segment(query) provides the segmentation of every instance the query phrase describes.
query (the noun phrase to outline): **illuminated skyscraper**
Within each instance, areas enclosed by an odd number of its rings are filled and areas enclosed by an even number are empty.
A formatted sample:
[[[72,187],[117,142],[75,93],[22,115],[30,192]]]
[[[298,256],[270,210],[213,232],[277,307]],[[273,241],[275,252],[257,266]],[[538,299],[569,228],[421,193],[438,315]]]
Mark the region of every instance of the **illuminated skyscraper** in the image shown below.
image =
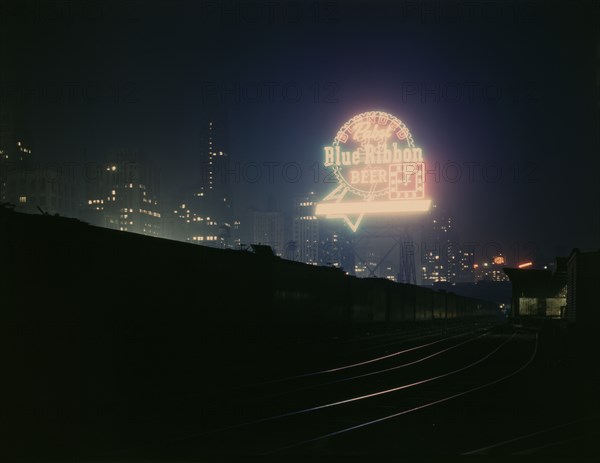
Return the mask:
[[[220,235],[219,224],[215,219],[208,215],[203,215],[197,201],[186,202],[179,202],[168,215],[169,221],[167,226],[168,230],[167,238],[215,247],[224,247],[222,238]]]
[[[233,219],[230,183],[232,179],[228,178],[229,157],[226,151],[227,147],[227,126],[224,116],[206,118],[202,123],[199,161],[199,173],[197,182],[193,185],[185,188],[178,194],[175,202],[169,207],[165,217],[165,233],[167,238],[220,248],[233,248],[240,244],[239,230],[241,221]]]
[[[314,214],[316,202],[316,197],[312,191],[309,195],[296,198],[294,204],[293,233],[293,239],[296,249],[296,257],[298,261],[314,265],[319,264],[319,247],[320,243],[319,236],[319,222]]]
[[[458,274],[456,278],[456,283],[475,283],[474,270],[474,251],[472,247],[466,246],[461,249],[459,253]]]
[[[230,179],[230,158],[227,152],[227,124],[224,116],[209,117],[203,128],[200,157],[200,182],[193,194],[199,208],[198,214],[210,218],[216,224],[218,240],[212,244],[221,247],[230,247],[234,245],[232,234],[232,228],[234,224],[231,195],[231,182],[235,180],[235,175]]]
[[[93,181],[88,182],[85,202],[82,213],[84,220],[96,225],[118,230],[131,232],[154,236],[162,236],[162,218],[159,208],[159,182],[157,174],[139,152],[121,151],[110,153],[108,162],[104,164],[99,177]]]
[[[345,228],[338,223],[329,223],[322,221],[319,224],[319,236],[320,240],[319,261],[320,265],[337,267],[343,269],[350,274],[354,275],[355,271],[355,265],[354,244],[353,240]]]
[[[508,277],[502,268],[508,265],[504,256],[498,255],[489,260],[484,261],[473,265],[475,279],[477,282],[484,281],[492,281],[496,282],[509,281]]]
[[[206,123],[205,132],[202,139],[201,156],[201,191],[205,193],[204,200],[207,201],[209,206],[219,210],[212,211],[215,217],[229,219],[231,211],[231,192],[230,183],[235,180],[235,175],[232,179],[228,177],[230,160],[227,149],[227,132],[226,123],[223,117],[216,118],[212,117]]]
[[[454,219],[450,216],[440,213],[438,206],[434,204],[431,210],[431,221],[428,229],[425,233],[425,239],[422,243],[421,256],[421,283],[425,285],[430,285],[443,282],[456,283],[459,277],[461,268],[461,252],[454,228]]]
[[[7,202],[14,205],[17,211],[37,214],[41,211],[51,214],[58,214],[72,217],[76,215],[78,206],[78,200],[75,190],[75,179],[60,168],[41,165],[33,162],[33,156],[20,105],[15,96],[5,94],[4,89],[0,87],[0,202]]]
[[[26,196],[28,191],[15,191],[9,192],[9,176],[23,173],[32,169],[30,161],[32,154],[29,135],[26,130],[21,104],[0,79],[0,202],[7,202],[18,204],[19,197]],[[18,178],[19,188],[22,180]]]

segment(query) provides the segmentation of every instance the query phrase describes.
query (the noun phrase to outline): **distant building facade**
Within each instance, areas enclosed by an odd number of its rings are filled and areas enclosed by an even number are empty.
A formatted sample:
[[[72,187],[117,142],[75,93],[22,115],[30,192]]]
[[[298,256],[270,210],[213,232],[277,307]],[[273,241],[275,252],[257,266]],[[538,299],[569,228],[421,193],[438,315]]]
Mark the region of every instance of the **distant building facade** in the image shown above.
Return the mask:
[[[69,175],[59,166],[47,165],[34,161],[31,147],[22,140],[10,123],[2,122],[7,116],[4,110],[0,110],[0,202],[6,202],[15,206],[15,210],[27,213],[38,213],[57,214],[72,217],[76,216],[78,212],[80,199],[76,185],[76,179],[74,175]]]
[[[293,240],[295,244],[295,252],[296,260],[309,264],[318,265],[319,261],[319,249],[320,245],[319,232],[319,222],[315,214],[316,198],[313,192],[308,195],[295,198],[294,207],[293,230]]]
[[[38,213],[57,214],[70,217],[77,216],[79,208],[79,198],[74,178],[63,174],[58,168],[58,170],[42,167],[19,169],[9,171],[6,177],[6,186],[5,201],[15,205],[15,210],[27,213]]]
[[[276,211],[265,212],[255,211],[253,215],[253,244],[260,244],[270,246],[276,255],[282,257],[284,254],[285,241],[284,243],[284,227],[285,229],[284,215],[282,212]]]
[[[319,264],[344,269],[348,274],[355,275],[355,260],[354,243],[352,238],[348,233],[346,229],[341,228],[336,224],[326,224],[319,222],[319,237],[320,241],[319,258]]]
[[[498,255],[489,260],[482,261],[473,265],[476,282],[487,281],[492,281],[499,282],[508,281],[508,277],[504,270],[504,268],[507,264],[505,257],[501,255]]]
[[[223,117],[208,117],[202,122],[200,154],[199,152],[200,167],[196,184],[181,191],[175,202],[170,205],[165,215],[165,236],[171,239],[222,248],[232,248],[240,245],[240,220],[233,217],[232,199],[230,184],[230,180],[227,176],[229,167],[229,156],[226,151],[227,143],[227,134],[226,123]]]
[[[16,205],[15,198],[26,195],[24,191],[19,192],[9,191],[9,175],[15,175],[33,169],[31,164],[32,156],[31,138],[25,122],[22,104],[17,97],[16,92],[11,92],[10,86],[5,84],[3,78],[8,74],[16,70],[4,66],[0,75],[0,202],[10,202]]]
[[[453,283],[464,280],[461,272],[467,270],[464,256],[455,233],[455,222],[452,216],[446,215],[439,210],[438,206],[434,204],[431,210],[431,218],[424,235],[425,239],[422,244],[421,255],[421,284],[426,285],[449,282]]]
[[[117,230],[143,234],[151,236],[162,236],[162,217],[159,207],[159,179],[151,164],[147,162],[139,151],[120,150],[110,154],[109,159],[102,167],[101,174],[93,181],[89,181],[86,186],[86,198],[82,207],[82,218],[91,224]]]

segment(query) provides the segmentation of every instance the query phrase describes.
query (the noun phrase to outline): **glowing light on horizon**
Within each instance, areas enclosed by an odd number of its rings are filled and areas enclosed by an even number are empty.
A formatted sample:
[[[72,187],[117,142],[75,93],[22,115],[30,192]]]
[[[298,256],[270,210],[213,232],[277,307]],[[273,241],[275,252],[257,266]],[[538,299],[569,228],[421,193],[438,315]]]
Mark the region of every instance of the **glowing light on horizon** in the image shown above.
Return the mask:
[[[518,265],[519,270],[520,269],[529,267],[533,265],[534,264],[530,261]]]

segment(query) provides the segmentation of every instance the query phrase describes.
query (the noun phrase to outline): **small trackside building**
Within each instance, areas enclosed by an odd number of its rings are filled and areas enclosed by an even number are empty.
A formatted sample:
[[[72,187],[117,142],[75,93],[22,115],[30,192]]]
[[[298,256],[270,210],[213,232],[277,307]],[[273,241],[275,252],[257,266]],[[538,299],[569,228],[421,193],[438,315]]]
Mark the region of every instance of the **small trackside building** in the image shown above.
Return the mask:
[[[518,321],[553,318],[558,319],[565,318],[566,312],[567,279],[566,274],[566,259],[559,256],[556,260],[556,265],[554,270],[523,268],[503,268],[512,283],[511,310],[511,320]]]

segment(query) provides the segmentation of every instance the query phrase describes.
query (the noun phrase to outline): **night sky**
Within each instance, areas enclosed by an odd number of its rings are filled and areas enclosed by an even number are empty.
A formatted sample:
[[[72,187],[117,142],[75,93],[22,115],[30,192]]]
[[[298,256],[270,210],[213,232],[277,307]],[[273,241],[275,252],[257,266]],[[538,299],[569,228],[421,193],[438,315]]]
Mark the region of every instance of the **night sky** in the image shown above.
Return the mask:
[[[439,170],[439,182],[432,173],[427,179],[427,194],[455,217],[461,240],[533,247],[536,258],[548,258],[569,252],[571,248],[592,249],[600,247],[597,71],[600,67],[597,9],[591,2],[540,3],[514,2],[282,2],[167,1],[111,2],[18,2],[2,4],[2,80],[21,101],[35,154],[45,161],[104,160],[107,151],[117,148],[141,149],[161,169],[162,201],[166,204],[177,189],[197,181],[202,119],[213,111],[226,112],[229,124],[229,154],[241,167],[248,163],[278,162],[272,184],[265,173],[256,184],[241,180],[236,186],[235,206],[240,211],[252,206],[264,210],[269,196],[277,196],[279,207],[291,214],[291,197],[313,190],[323,197],[332,188],[314,180],[314,165],[323,163],[323,146],[330,144],[337,130],[353,115],[370,110],[384,110],[397,116],[408,126],[417,145],[422,147],[428,168]],[[280,167],[289,162],[299,163],[303,175],[294,183],[284,181]],[[456,170],[458,164],[463,175],[455,182]]]

